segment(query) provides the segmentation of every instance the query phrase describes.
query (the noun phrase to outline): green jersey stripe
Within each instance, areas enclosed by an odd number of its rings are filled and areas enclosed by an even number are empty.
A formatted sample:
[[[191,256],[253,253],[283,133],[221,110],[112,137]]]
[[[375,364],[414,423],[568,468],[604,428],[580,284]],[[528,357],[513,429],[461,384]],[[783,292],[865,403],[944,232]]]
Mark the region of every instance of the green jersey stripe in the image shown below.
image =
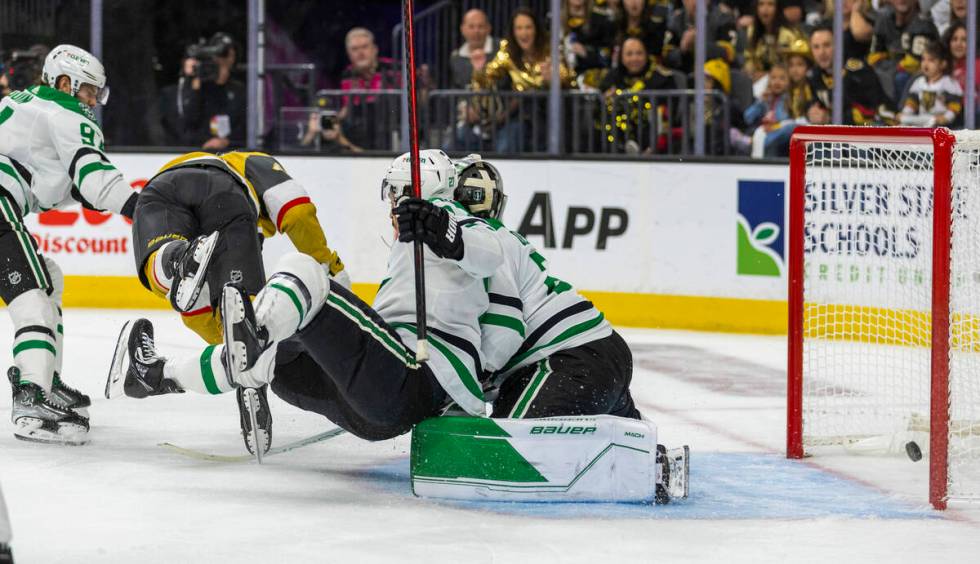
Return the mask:
[[[465,365],[448,347],[448,346],[433,334],[429,333],[426,337],[433,347],[447,359],[468,392],[482,401],[486,401],[483,392],[482,387],[478,381]],[[416,329],[414,325],[405,323],[397,323],[392,326],[406,329],[417,335]]]
[[[205,348],[201,355],[200,360],[201,376],[207,390],[210,394],[215,395],[221,394],[221,391],[216,382],[211,360],[214,351],[217,345],[212,345]]]
[[[83,166],[79,169],[77,185],[81,187],[87,175],[98,170],[116,170],[112,164],[100,161],[96,161]]]
[[[501,314],[490,313],[488,312],[479,317],[479,322],[483,325],[495,325],[513,330],[523,337],[525,336],[525,328],[523,322],[517,318]]]
[[[578,324],[571,327],[560,334],[554,339],[546,344],[535,347],[511,359],[504,367],[501,371],[506,371],[512,368],[539,350],[557,345],[564,341],[583,333],[601,324],[604,319],[604,315],[600,312],[599,315],[592,319]]]

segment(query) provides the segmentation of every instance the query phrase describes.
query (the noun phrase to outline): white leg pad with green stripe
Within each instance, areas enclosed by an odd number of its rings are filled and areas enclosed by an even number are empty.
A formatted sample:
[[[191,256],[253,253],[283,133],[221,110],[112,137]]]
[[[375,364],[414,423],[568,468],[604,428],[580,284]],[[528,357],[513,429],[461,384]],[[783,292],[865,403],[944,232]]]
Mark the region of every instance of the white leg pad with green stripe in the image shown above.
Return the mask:
[[[216,395],[232,391],[235,389],[227,375],[222,361],[223,345],[212,345],[203,349],[200,355],[168,359],[164,367],[164,377],[176,381],[183,389],[202,394]]]
[[[427,419],[413,429],[411,452],[411,474],[413,491],[417,496],[473,500],[528,501],[605,501],[628,502],[653,501],[661,476],[661,466],[657,462],[657,427],[651,422],[602,415],[518,420],[468,417],[442,417]]]
[[[60,375],[62,371],[63,353],[63,338],[64,334],[63,321],[63,316],[61,312],[62,299],[64,288],[64,275],[59,265],[53,260],[47,256],[41,256],[47,269],[52,285],[52,293],[50,297],[55,306],[56,322],[56,355],[54,373]]]
[[[275,272],[256,297],[254,305],[257,323],[268,330],[272,341],[280,341],[289,337],[307,325],[323,306],[330,292],[330,284],[326,268],[311,257],[300,253],[290,253],[283,256],[276,265]]]
[[[21,380],[31,382],[40,386],[48,392],[52,387],[57,351],[57,335],[58,317],[57,306],[43,290],[34,289],[23,293],[8,304],[8,308],[14,328],[13,359],[21,374]]]

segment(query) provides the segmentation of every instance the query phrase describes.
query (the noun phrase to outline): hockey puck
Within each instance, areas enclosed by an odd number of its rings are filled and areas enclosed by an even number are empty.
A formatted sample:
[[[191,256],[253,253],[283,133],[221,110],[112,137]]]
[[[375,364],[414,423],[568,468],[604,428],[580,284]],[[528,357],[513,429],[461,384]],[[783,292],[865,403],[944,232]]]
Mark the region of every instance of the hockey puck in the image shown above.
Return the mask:
[[[912,461],[916,462],[922,459],[922,453],[921,449],[917,443],[913,441],[910,441],[905,444],[905,449],[908,456]]]

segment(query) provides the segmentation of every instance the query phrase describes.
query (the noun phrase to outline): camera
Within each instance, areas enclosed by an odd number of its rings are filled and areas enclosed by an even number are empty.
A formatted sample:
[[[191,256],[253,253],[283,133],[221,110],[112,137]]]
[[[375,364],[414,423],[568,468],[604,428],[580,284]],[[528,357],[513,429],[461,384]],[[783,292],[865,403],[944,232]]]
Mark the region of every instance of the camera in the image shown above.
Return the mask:
[[[219,72],[218,58],[225,57],[234,46],[232,38],[227,34],[218,32],[210,40],[206,41],[202,38],[196,43],[187,46],[185,50],[185,57],[199,60],[191,76],[193,78],[198,78],[203,82],[213,82],[217,80]]]
[[[40,76],[44,58],[47,53],[46,49],[31,48],[26,50],[15,50],[10,53],[9,57],[5,57],[0,67],[7,78],[7,86],[12,91],[23,90],[35,84]]]
[[[326,131],[332,130],[337,124],[337,112],[332,110],[320,110],[320,126],[321,130]]]

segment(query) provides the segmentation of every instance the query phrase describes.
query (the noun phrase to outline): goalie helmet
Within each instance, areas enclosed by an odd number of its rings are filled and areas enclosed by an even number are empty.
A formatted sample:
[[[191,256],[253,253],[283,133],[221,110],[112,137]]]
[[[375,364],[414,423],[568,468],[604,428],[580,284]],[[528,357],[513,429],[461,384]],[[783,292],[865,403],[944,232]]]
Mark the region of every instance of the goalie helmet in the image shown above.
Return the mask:
[[[71,95],[76,97],[82,84],[90,84],[97,89],[96,98],[99,104],[104,104],[108,101],[109,89],[106,84],[107,80],[105,70],[101,62],[89,52],[76,46],[64,44],[56,47],[49,52],[45,59],[42,71],[42,79],[43,83],[53,88],[57,88],[57,79],[63,75],[69,77],[71,84]]]
[[[428,149],[420,151],[421,199],[439,198],[452,199],[458,176],[457,171],[453,163],[446,153],[441,150]],[[394,159],[389,167],[382,184],[382,199],[387,199],[394,205],[404,197],[412,197],[411,160],[410,153],[406,153]]]
[[[456,162],[459,173],[458,186],[454,194],[454,199],[467,207],[470,212],[477,217],[498,219],[502,216],[506,203],[507,197],[504,192],[502,178],[498,170],[494,166],[477,155],[470,155]]]

